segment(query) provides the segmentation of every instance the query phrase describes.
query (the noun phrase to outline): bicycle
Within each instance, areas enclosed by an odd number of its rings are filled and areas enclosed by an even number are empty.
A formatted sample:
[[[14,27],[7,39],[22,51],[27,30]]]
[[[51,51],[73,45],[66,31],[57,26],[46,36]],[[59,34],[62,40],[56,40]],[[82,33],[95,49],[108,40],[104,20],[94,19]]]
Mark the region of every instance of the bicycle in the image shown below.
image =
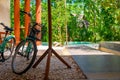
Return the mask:
[[[40,34],[40,30],[38,30],[34,27],[39,26],[41,27],[41,25],[37,23],[36,22],[33,26],[29,25],[29,33],[27,37],[18,44],[15,50],[15,52],[12,59],[12,71],[16,74],[20,75],[26,72],[30,69],[34,62],[36,58],[36,55],[38,50],[37,49],[36,40],[41,40],[36,37],[36,36],[39,32]],[[19,11],[21,12],[25,14],[27,14],[31,19],[31,14],[27,12],[23,11]]]
[[[1,24],[4,28],[5,32],[5,37],[4,35],[3,39],[1,39],[2,42],[0,44],[0,54],[1,54],[0,58],[0,62],[3,62],[11,57],[12,53],[13,53],[16,41],[14,36],[12,35],[11,34],[13,30],[14,29],[7,27],[9,26],[4,25],[4,23],[0,23],[0,26]]]

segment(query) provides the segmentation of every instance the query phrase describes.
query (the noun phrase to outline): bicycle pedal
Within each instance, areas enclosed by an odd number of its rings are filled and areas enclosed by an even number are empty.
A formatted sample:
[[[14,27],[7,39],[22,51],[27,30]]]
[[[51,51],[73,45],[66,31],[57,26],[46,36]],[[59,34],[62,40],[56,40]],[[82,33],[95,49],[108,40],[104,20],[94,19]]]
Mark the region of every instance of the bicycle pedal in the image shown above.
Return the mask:
[[[20,53],[22,52],[18,52],[19,55],[23,56],[24,55]]]
[[[3,59],[1,59],[0,62],[5,62],[5,60]]]
[[[20,55],[24,57],[28,57],[25,55],[21,54],[21,52],[18,52],[18,55]]]

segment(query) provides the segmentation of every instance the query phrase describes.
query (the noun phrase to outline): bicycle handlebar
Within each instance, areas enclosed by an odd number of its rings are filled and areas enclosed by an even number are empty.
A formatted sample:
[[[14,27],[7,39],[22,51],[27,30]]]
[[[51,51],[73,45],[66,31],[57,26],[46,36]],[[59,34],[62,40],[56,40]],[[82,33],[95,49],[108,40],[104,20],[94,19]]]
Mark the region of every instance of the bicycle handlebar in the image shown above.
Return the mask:
[[[28,35],[29,37],[35,37],[35,38],[36,40],[41,41],[41,39],[39,39],[36,37],[35,36],[35,34],[37,34],[41,31],[39,30],[38,30],[34,27],[38,25],[38,26],[42,27],[42,25],[36,22],[35,22],[33,26],[31,27],[33,28],[30,28],[31,26],[28,28],[31,29],[30,33]],[[26,14],[31,18],[33,17],[31,15],[30,12],[25,12],[27,11],[20,10],[20,12]]]
[[[21,12],[28,15],[30,18],[31,16],[32,15],[28,12],[20,10],[20,12]]]
[[[8,27],[9,26],[4,25],[4,23],[0,23],[0,25],[2,25],[6,31],[11,31],[9,32],[13,31],[13,29]]]
[[[31,12],[25,12],[27,11],[20,10],[20,12],[21,12],[28,15],[30,17],[32,17],[30,13]],[[34,26],[37,25],[41,27],[42,25],[36,22],[35,22]]]

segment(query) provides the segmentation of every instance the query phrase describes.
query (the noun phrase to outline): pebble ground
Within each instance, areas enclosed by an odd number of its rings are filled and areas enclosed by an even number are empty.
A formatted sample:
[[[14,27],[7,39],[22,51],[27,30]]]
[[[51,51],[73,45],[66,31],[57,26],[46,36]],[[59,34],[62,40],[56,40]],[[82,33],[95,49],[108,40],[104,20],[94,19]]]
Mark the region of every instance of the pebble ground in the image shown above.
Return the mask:
[[[50,67],[49,76],[49,80],[85,80],[85,76],[81,69],[80,69],[76,63],[73,59],[72,57],[66,49],[62,50],[56,50],[56,51],[71,67],[70,69],[59,60],[56,56],[52,55],[51,60]],[[2,63],[1,61],[0,64],[0,80],[44,80],[45,74],[46,61],[47,57],[45,57],[39,64],[36,68],[30,68],[25,74],[19,75],[16,74],[12,72],[11,65],[11,59],[13,58],[11,58],[8,60]],[[37,56],[36,60],[43,54],[45,50],[39,50]]]

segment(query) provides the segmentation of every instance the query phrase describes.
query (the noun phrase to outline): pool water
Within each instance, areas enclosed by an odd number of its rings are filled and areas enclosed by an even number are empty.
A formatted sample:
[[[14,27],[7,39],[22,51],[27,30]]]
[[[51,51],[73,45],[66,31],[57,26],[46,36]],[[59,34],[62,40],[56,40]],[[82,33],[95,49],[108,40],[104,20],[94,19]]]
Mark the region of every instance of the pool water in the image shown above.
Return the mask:
[[[80,42],[74,41],[76,42],[67,42],[67,46],[65,42],[64,46],[69,47],[73,47],[86,46],[93,48],[98,49],[99,45],[98,43],[86,42]],[[48,46],[48,42],[42,42],[43,47],[44,46]]]
[[[71,47],[76,47],[83,46],[87,46],[93,48],[98,49],[99,45],[98,43],[86,42],[68,42],[66,46]]]

